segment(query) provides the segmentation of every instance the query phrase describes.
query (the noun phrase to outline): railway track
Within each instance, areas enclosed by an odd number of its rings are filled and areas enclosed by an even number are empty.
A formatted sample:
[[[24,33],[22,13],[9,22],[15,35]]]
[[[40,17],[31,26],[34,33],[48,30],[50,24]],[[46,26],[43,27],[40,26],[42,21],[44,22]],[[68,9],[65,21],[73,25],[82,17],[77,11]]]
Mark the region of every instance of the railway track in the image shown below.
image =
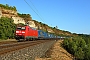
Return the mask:
[[[51,40],[39,40],[37,41],[32,41],[20,42],[15,43],[3,44],[0,45],[0,55],[8,53],[14,51],[28,47],[42,43],[49,42]]]
[[[0,42],[0,45],[7,44],[17,43],[17,41],[2,41],[4,42]]]

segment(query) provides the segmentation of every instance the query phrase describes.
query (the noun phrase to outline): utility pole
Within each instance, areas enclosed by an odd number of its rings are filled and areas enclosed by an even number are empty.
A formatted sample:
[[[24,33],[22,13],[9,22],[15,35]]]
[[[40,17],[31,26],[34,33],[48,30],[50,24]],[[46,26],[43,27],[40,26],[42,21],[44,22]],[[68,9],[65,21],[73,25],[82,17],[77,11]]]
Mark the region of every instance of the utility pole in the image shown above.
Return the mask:
[[[58,29],[58,26],[54,27],[57,29]]]

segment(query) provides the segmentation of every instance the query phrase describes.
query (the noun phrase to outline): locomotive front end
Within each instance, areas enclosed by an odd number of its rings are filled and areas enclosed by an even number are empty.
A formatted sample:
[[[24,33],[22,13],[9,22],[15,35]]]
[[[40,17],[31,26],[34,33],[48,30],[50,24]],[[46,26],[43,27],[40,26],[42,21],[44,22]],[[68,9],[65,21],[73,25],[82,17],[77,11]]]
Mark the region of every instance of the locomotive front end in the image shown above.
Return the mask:
[[[16,40],[25,39],[25,32],[26,28],[24,27],[17,27],[15,34],[15,38]]]

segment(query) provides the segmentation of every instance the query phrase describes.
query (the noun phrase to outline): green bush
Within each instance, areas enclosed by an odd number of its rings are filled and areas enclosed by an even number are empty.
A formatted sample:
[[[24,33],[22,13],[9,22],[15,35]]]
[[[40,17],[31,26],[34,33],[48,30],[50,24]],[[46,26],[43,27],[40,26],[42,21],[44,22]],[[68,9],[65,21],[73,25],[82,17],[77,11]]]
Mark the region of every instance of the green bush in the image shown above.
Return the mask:
[[[11,18],[1,17],[0,22],[0,39],[7,39],[14,38],[14,34],[16,26],[13,22],[13,20]]]
[[[7,3],[6,5],[0,4],[0,7],[5,9],[17,11],[15,6],[11,7],[13,6],[9,6]]]
[[[75,56],[76,60],[90,60],[90,44],[87,44],[85,40],[83,38],[85,37],[74,37],[72,38],[66,38],[63,43],[63,47],[70,53]]]

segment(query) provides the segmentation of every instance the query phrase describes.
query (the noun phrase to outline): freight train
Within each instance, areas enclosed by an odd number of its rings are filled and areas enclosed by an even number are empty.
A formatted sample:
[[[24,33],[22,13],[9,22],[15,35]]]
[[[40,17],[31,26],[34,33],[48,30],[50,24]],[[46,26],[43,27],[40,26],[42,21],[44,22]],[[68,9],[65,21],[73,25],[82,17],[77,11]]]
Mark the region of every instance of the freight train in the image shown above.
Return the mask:
[[[31,26],[25,25],[27,26],[19,26],[16,28],[15,35],[15,39],[19,41],[23,40],[21,41],[28,40],[34,40],[45,39],[43,40],[48,39],[57,39],[55,38],[59,39],[60,37],[61,36],[57,36],[53,34],[45,32],[41,30],[37,30],[30,27]]]

